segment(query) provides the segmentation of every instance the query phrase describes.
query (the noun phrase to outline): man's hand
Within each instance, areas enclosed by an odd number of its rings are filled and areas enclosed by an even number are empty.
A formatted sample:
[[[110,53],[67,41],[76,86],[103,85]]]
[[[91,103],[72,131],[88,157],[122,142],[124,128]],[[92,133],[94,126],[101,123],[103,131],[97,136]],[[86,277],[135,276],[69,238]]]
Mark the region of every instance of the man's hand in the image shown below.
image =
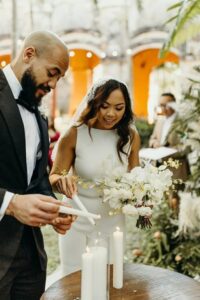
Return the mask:
[[[19,221],[24,224],[32,226],[37,226],[35,227],[42,226],[48,224],[52,224],[52,221],[58,217],[59,213],[59,207],[61,202],[57,200],[52,197],[39,194],[19,195],[15,194],[11,200],[6,211],[6,214],[11,215]]]
[[[58,216],[53,222],[53,227],[56,232],[60,234],[65,234],[71,227],[72,221],[73,223],[76,218],[75,216],[63,214],[59,214],[59,218]]]
[[[149,143],[149,147],[153,148],[157,148],[161,146],[158,141],[154,140]]]
[[[54,230],[60,234],[65,234],[67,230],[69,230],[71,228],[71,224],[76,220],[77,216],[60,213],[58,217],[52,221]],[[69,207],[70,206],[63,202],[62,201],[62,205],[67,206]]]

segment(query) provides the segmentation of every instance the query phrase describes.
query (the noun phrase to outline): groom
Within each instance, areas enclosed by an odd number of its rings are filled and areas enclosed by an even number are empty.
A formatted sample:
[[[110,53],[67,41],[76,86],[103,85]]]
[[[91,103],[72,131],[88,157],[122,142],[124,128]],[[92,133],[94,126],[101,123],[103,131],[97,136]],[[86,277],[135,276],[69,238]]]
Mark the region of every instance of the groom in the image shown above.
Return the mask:
[[[56,87],[57,82],[66,72],[69,62],[68,51],[64,43],[53,33],[42,31],[31,33],[25,40],[24,44],[18,55],[10,64],[0,71],[0,299],[9,300],[7,299],[20,300],[25,299],[38,300],[44,290],[46,274],[46,265],[47,261],[40,226],[51,224],[57,232],[64,233],[69,229],[72,221],[71,216],[59,217],[58,212],[60,202],[55,199],[50,186],[46,170],[48,158],[48,151],[49,143],[46,119],[41,115],[38,109],[43,96]]]

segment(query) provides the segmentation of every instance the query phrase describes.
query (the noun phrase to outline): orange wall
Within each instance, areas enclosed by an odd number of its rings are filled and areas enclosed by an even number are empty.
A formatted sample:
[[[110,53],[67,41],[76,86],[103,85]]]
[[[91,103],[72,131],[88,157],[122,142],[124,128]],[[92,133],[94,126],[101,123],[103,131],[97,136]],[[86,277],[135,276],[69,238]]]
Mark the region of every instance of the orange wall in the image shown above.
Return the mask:
[[[132,61],[133,87],[134,110],[135,115],[138,117],[146,117],[148,113],[147,110],[147,104],[149,92],[149,78],[150,74],[154,68],[166,62],[170,62],[179,63],[179,57],[173,53],[169,53],[165,58],[161,59],[158,57],[159,49],[148,49],[138,53],[132,57]]]
[[[4,55],[0,55],[0,68],[4,67],[2,66],[2,62],[4,62],[5,60],[6,64],[10,63],[11,58],[10,54],[6,54]]]
[[[88,58],[86,55],[88,51],[87,50],[79,49],[74,49],[76,50],[72,50],[76,54],[72,57],[70,57],[70,66],[72,74],[72,78],[71,97],[69,105],[69,114],[73,114],[77,107],[80,102],[86,94],[87,91],[92,82],[93,76],[93,69],[96,65],[100,63],[100,58],[92,52],[92,57]]]

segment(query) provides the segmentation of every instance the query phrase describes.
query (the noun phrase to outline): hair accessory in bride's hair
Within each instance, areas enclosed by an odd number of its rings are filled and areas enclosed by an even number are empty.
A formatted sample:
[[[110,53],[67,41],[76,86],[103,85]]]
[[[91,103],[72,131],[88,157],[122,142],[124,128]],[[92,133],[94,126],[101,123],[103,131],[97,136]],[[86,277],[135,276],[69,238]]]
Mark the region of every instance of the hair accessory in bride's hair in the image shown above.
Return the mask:
[[[102,86],[107,82],[112,79],[114,78],[104,78],[99,80],[95,82],[89,90],[87,94],[83,100],[84,101],[85,99],[86,103],[87,103],[94,98],[95,94],[97,89]],[[121,81],[122,80],[114,79],[115,80],[120,82],[124,84],[127,88],[128,89],[127,85],[125,85],[127,84]]]
[[[104,85],[109,79],[102,79],[100,80],[99,80],[93,84],[91,88],[89,90],[86,96],[86,97],[88,100],[88,102],[92,99],[94,98],[97,88],[98,88]]]

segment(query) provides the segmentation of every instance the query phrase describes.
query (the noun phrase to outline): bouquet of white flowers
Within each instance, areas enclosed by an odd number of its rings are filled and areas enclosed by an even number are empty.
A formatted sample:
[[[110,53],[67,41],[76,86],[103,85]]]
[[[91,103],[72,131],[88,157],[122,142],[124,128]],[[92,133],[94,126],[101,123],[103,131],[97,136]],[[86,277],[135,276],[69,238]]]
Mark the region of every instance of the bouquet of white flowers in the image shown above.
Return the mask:
[[[177,168],[179,162],[170,160],[157,168],[150,163],[145,162],[143,167],[139,166],[134,168],[129,172],[125,173],[118,168],[114,170],[108,177],[104,178],[104,180],[96,182],[102,190],[103,196],[103,201],[108,203],[114,212],[122,212],[125,214],[138,216],[136,226],[142,228],[151,227],[150,219],[152,214],[152,209],[155,204],[162,200],[169,191],[174,189],[174,183],[179,183],[179,181],[174,182],[172,178],[173,174],[167,167],[169,166]]]
[[[95,181],[95,185],[100,191],[103,198],[103,202],[108,203],[111,209],[111,214],[122,213],[130,215],[138,216],[136,226],[142,228],[151,227],[150,217],[151,218],[153,206],[164,198],[164,197],[169,191],[174,189],[174,183],[178,183],[179,181],[174,182],[172,178],[173,174],[168,168],[168,166],[178,168],[178,162],[176,161],[170,160],[157,168],[150,163],[146,161],[143,166],[134,167],[130,172],[124,172],[124,169],[119,167],[110,172],[108,176],[101,180],[97,179]],[[94,187],[94,182],[89,184],[88,184],[80,179],[78,181],[84,188]]]

